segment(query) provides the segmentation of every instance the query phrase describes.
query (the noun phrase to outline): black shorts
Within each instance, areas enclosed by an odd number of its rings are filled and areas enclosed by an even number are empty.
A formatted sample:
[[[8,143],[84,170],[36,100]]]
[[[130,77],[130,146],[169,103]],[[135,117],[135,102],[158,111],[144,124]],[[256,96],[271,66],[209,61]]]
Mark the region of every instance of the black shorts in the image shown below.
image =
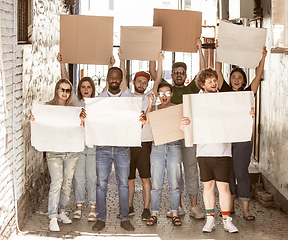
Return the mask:
[[[137,168],[141,179],[142,178],[149,178],[151,177],[150,166],[150,157],[152,142],[142,142],[141,145],[143,147],[130,147],[130,153],[131,157],[130,164],[130,174],[128,178],[129,179],[135,179],[136,177],[136,168]]]
[[[230,175],[232,163],[232,158],[230,157],[197,157],[198,164],[200,169],[200,180],[203,182],[207,182],[213,180],[215,180],[221,182],[225,182],[229,183],[230,179]]]

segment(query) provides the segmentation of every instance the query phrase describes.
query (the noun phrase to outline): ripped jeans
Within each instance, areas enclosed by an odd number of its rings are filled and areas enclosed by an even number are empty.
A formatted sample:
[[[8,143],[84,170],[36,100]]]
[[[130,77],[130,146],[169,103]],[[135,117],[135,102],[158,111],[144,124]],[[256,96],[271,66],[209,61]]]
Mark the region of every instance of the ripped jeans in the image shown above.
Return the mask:
[[[65,212],[68,203],[70,199],[71,186],[76,164],[78,157],[78,153],[62,152],[57,153],[53,152],[47,152],[47,161],[50,175],[51,179],[49,194],[48,203],[48,214],[50,219],[58,216],[58,206],[59,208],[59,212]]]

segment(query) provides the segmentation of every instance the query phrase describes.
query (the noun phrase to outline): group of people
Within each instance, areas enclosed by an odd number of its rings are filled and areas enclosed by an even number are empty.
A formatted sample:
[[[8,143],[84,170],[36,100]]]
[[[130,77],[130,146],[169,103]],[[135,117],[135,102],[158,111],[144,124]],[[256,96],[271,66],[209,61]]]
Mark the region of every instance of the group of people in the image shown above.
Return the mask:
[[[67,224],[72,222],[65,213],[65,209],[68,203],[72,184],[74,189],[76,208],[72,218],[79,220],[82,216],[82,205],[85,201],[85,184],[87,180],[88,200],[90,207],[88,221],[97,221],[91,229],[98,231],[104,228],[107,215],[106,204],[109,176],[114,162],[119,198],[119,214],[121,225],[125,230],[133,231],[134,227],[128,219],[135,214],[133,204],[135,188],[136,168],[141,178],[144,205],[141,217],[149,227],[154,225],[158,222],[157,215],[160,209],[162,190],[166,167],[170,194],[171,210],[165,215],[172,218],[172,224],[177,227],[182,225],[180,216],[185,214],[182,206],[181,197],[185,185],[189,195],[191,204],[190,216],[199,219],[207,219],[202,231],[211,232],[214,227],[214,211],[215,201],[214,188],[216,183],[219,193],[219,199],[223,220],[224,230],[231,232],[238,232],[237,228],[233,225],[231,216],[234,212],[234,199],[236,195],[235,178],[237,182],[237,193],[243,205],[243,216],[247,221],[256,219],[249,211],[250,192],[248,166],[250,162],[252,141],[242,143],[200,144],[185,148],[185,139],[156,146],[153,142],[153,138],[149,122],[149,112],[170,107],[183,102],[182,94],[211,93],[222,91],[234,91],[251,90],[256,94],[260,81],[267,52],[264,47],[255,78],[246,89],[247,81],[245,72],[240,68],[235,68],[231,71],[228,85],[225,81],[221,72],[222,64],[216,61],[216,69],[206,68],[199,38],[197,42],[200,62],[200,71],[194,80],[185,86],[187,66],[182,62],[177,62],[172,65],[172,86],[162,78],[162,63],[164,56],[160,50],[156,69],[156,62],[149,62],[149,73],[140,71],[136,73],[132,82],[134,86],[133,94],[128,88],[125,73],[125,60],[120,59],[120,68],[111,66],[115,63],[112,57],[106,80],[108,85],[98,97],[142,97],[142,111],[139,115],[139,119],[142,123],[141,138],[141,147],[97,146],[86,146],[83,152],[77,153],[65,153],[47,152],[47,159],[51,180],[48,205],[48,213],[50,220],[49,227],[50,231],[60,231],[57,220]],[[91,77],[85,77],[80,80],[77,90],[77,99],[72,97],[72,86],[69,80],[65,65],[61,60],[61,55],[57,55],[61,66],[61,79],[56,83],[54,98],[47,104],[66,106],[79,106],[83,107],[80,117],[83,126],[87,116],[85,109],[85,98],[95,98],[95,85]],[[198,166],[200,170],[200,178],[204,186],[203,197],[205,208],[205,213],[201,211],[197,205],[197,197],[199,193]],[[190,119],[183,117],[181,121],[181,130],[190,124]],[[146,92],[150,78],[154,80],[152,90]],[[155,105],[155,100],[159,96],[160,105]],[[184,167],[185,182],[182,175],[182,167]],[[251,110],[249,114],[253,117],[255,112]],[[32,114],[30,120],[34,120]],[[122,54],[120,49],[119,56]]]

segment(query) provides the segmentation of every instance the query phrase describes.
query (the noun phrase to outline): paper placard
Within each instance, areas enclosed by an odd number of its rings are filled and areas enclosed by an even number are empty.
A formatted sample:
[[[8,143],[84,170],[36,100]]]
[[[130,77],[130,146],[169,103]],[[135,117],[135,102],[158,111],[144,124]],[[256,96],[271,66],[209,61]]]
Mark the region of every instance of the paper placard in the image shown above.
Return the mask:
[[[113,53],[113,17],[88,16],[78,15],[60,15],[60,52],[62,56],[63,62],[68,63],[86,64],[103,65],[109,65],[110,59]]]
[[[255,28],[237,25],[232,23],[228,23],[223,21],[220,21],[218,36],[219,47],[217,49],[217,61],[232,64],[237,65],[241,67],[252,68],[256,68],[262,56],[263,47],[265,46],[266,38],[266,34],[267,30],[262,28]]]
[[[187,10],[180,10],[158,9],[154,9],[154,13],[153,26],[162,26],[162,50],[167,51],[180,52],[197,53],[197,47],[196,40],[201,37],[202,29],[202,12],[193,11]]]
[[[241,91],[239,92],[211,93],[199,94],[191,94],[183,95],[183,104],[184,112],[191,112],[190,117],[192,114],[192,130],[194,135],[185,133],[185,146],[189,147],[193,145],[190,143],[199,144],[222,143],[251,141],[253,120],[251,116],[249,115],[251,107],[254,106],[254,97],[252,91]]]
[[[275,24],[279,24],[281,25],[288,24],[288,4],[287,0],[272,0],[272,23]]]
[[[85,121],[85,137],[87,145],[110,146],[141,146],[141,123],[139,120],[142,103],[142,98],[132,97],[97,97],[95,98],[85,98],[87,117]]]
[[[120,44],[121,50],[123,55],[122,55],[121,59],[132,60],[138,60],[157,61],[159,53],[161,49],[162,35],[162,28],[160,27],[133,26],[121,26],[121,31]]]
[[[40,105],[34,104],[33,107],[32,112],[35,118],[35,121],[31,122],[31,143],[37,150],[42,151],[65,152],[79,152],[84,150],[84,128],[80,124],[80,120],[79,115],[81,111],[81,108],[77,107],[60,106],[48,105]]]
[[[148,113],[148,116],[153,136],[154,142],[156,146],[174,141],[179,140],[184,138],[184,132],[181,130],[180,125],[181,120],[183,116],[183,106],[184,105],[181,104],[177,105],[162,109]]]

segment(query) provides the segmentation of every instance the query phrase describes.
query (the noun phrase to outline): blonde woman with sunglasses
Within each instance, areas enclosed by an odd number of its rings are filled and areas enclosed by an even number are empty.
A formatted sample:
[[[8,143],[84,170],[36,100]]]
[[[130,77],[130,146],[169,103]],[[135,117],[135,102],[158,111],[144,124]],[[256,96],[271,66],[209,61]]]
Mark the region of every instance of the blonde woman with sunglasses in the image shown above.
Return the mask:
[[[48,213],[50,221],[49,226],[50,231],[60,231],[60,229],[57,220],[63,222],[64,224],[68,224],[72,223],[72,222],[65,213],[67,204],[69,203],[70,198],[71,186],[75,168],[78,157],[78,154],[73,152],[47,152],[47,159],[48,167],[51,179],[48,200]],[[56,83],[54,97],[50,102],[46,103],[50,105],[67,106],[71,106],[72,90],[72,85],[69,80],[65,79],[61,79]],[[35,120],[32,114],[29,121],[33,121]]]

